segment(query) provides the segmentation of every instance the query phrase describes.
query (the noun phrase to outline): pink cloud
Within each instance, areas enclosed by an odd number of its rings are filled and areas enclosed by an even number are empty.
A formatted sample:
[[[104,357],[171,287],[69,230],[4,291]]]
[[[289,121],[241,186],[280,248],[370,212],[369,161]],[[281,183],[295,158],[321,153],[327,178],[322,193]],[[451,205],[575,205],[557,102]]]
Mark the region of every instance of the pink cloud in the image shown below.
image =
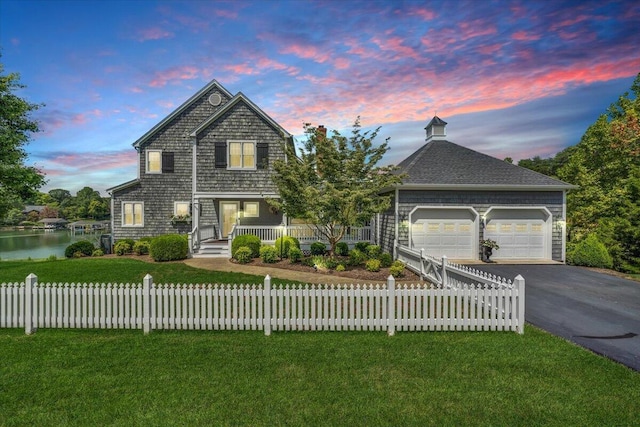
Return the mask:
[[[461,36],[460,39],[465,40],[472,38],[484,36],[493,35],[497,33],[497,29],[495,25],[488,23],[481,19],[471,21],[467,22],[466,21],[460,22],[459,27]]]
[[[152,40],[157,40],[171,38],[174,36],[174,33],[157,27],[152,27],[148,28],[137,30],[138,35],[137,40],[141,42]]]
[[[385,51],[390,51],[395,53],[394,59],[404,58],[408,58],[419,59],[419,54],[411,47],[405,45],[405,40],[399,37],[391,37],[384,39],[375,37],[371,40],[381,49]]]
[[[180,67],[175,67],[162,71],[156,72],[152,80],[147,84],[152,87],[164,87],[168,83],[173,81],[192,80],[198,78],[199,71],[197,68],[190,66],[182,66]]]
[[[329,60],[331,57],[330,53],[323,51],[317,47],[309,44],[304,45],[302,44],[293,44],[284,47],[280,51],[280,53],[285,54],[291,54],[300,58],[313,60],[314,62],[323,63]]]
[[[75,172],[90,171],[94,172],[116,168],[134,166],[137,162],[137,153],[133,150],[128,149],[123,151],[101,152],[73,153],[61,152],[63,153],[53,153],[52,157],[47,158],[46,163],[45,172],[49,175],[58,176]]]
[[[529,33],[521,30],[514,33],[513,33],[512,37],[514,40],[521,41],[536,41],[540,39],[542,37],[538,34],[535,34]]]

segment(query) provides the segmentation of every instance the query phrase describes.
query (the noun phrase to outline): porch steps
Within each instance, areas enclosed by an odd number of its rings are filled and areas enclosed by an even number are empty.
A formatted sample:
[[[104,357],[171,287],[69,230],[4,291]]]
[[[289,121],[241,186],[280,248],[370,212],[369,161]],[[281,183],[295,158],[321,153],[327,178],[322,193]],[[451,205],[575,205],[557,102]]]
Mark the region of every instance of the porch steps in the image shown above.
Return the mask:
[[[200,243],[200,247],[192,256],[195,258],[226,258],[230,257],[228,245],[228,241],[221,241],[204,241]]]

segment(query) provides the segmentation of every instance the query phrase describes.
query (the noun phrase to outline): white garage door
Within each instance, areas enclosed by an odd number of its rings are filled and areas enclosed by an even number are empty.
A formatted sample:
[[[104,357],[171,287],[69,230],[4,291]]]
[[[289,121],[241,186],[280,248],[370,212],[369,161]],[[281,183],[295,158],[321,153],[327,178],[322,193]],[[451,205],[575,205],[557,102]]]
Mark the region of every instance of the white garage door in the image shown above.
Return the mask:
[[[542,220],[517,220],[499,219],[488,221],[484,232],[485,239],[490,239],[495,241],[499,244],[499,249],[493,251],[492,259],[546,259],[545,243],[547,239],[546,232],[546,223]]]
[[[477,258],[474,253],[474,226],[472,220],[451,220],[419,219],[412,226],[412,247],[417,250],[424,248],[426,254],[439,258],[445,255],[449,258],[456,259],[470,259]]]

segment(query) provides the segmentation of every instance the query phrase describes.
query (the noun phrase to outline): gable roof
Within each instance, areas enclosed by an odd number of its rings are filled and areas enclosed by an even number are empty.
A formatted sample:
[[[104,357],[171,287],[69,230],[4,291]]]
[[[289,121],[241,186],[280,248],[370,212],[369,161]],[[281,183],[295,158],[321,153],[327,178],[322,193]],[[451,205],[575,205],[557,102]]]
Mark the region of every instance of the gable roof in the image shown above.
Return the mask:
[[[190,133],[190,136],[195,137],[199,133],[226,113],[241,101],[245,103],[251,109],[273,127],[282,132],[282,136],[286,138],[292,137],[291,135],[254,103],[241,92],[240,92],[232,98],[197,127]]]
[[[398,173],[406,174],[402,187],[413,187],[438,189],[445,188],[475,188],[535,190],[563,190],[577,187],[531,170],[518,166],[445,140],[433,140],[423,146],[400,163]]]
[[[197,92],[175,110],[158,123],[136,141],[132,144],[136,149],[140,147],[159,130],[187,109],[205,93],[216,87],[221,92],[231,98],[232,94],[214,79],[209,83]]]

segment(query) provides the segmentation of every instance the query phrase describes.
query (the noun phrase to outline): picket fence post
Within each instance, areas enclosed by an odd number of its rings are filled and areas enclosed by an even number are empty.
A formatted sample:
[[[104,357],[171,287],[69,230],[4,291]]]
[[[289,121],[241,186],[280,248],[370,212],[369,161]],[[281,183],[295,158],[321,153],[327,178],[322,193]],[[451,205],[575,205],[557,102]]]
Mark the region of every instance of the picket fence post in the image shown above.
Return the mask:
[[[33,323],[33,308],[34,304],[33,297],[34,292],[33,291],[37,283],[37,276],[32,273],[27,276],[25,281],[24,296],[24,313],[23,311],[25,330],[25,334],[30,335],[34,332]]]
[[[518,275],[514,280],[514,286],[517,290],[518,297],[517,316],[517,332],[520,334],[524,334],[525,314],[525,281],[522,275]]]
[[[441,279],[442,283],[442,287],[445,288],[446,287],[448,282],[447,273],[447,269],[448,259],[446,255],[443,255],[441,260],[442,264]]]
[[[265,336],[270,336],[271,332],[271,279],[269,275],[267,275],[264,280],[263,293],[264,309],[264,313],[262,321]]]
[[[143,307],[142,319],[143,325],[143,333],[146,335],[150,333],[151,329],[151,317],[150,308],[151,288],[153,283],[153,279],[151,275],[147,274],[143,280],[143,289],[142,289]]]
[[[395,303],[396,299],[395,294],[395,278],[391,275],[389,275],[387,281],[387,299],[388,299],[387,303],[388,311],[387,316],[388,332],[387,330],[389,336],[393,336],[395,333]]]

